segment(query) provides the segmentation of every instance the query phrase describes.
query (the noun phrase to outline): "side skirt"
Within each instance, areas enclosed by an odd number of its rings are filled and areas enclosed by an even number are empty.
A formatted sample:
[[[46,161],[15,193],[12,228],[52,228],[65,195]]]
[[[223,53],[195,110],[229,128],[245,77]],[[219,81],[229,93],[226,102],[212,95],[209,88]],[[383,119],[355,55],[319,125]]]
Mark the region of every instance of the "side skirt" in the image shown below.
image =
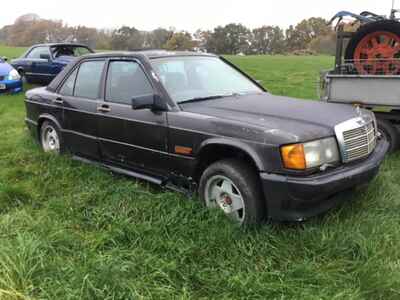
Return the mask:
[[[85,163],[91,164],[113,172],[115,173],[142,180],[155,184],[170,190],[184,194],[190,198],[194,195],[195,191],[193,187],[194,187],[190,180],[186,179],[187,183],[185,184],[181,184],[177,185],[172,182],[174,182],[173,178],[161,177],[155,177],[133,171],[121,168],[108,164],[85,158],[75,155],[71,156],[75,160]],[[189,186],[189,188],[185,188],[185,186]]]

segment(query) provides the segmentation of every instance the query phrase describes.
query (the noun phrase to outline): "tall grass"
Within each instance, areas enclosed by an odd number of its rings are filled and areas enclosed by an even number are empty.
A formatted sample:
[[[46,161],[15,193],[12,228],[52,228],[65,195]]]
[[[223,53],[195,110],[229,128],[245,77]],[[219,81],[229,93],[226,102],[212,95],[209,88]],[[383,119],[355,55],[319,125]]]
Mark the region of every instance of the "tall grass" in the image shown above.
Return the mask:
[[[346,198],[345,204],[323,216],[315,218],[303,224],[266,224],[260,228],[243,230],[230,223],[221,213],[204,209],[200,204],[175,193],[163,190],[146,183],[115,175],[103,170],[71,160],[68,156],[59,157],[43,154],[25,129],[23,95],[0,96],[0,299],[163,299],[167,298],[196,299],[400,299],[400,188],[400,157],[397,153],[387,159],[379,176],[370,185],[350,194],[339,195]],[[272,92],[306,98],[316,98],[314,86],[319,69],[329,67],[333,59],[326,57],[257,57],[237,58],[230,58],[263,82]]]

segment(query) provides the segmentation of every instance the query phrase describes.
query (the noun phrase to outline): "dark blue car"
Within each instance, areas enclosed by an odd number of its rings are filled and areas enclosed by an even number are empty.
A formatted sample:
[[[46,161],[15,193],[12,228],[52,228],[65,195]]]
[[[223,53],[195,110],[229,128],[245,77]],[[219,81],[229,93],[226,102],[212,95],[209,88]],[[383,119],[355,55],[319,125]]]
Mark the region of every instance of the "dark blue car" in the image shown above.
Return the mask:
[[[58,73],[75,58],[89,53],[93,53],[94,51],[85,45],[66,43],[42,44],[33,46],[24,54],[19,58],[11,61],[12,65],[25,80],[29,83],[45,84],[46,85],[51,82]]]
[[[22,91],[22,82],[21,78],[19,74],[11,65],[6,62],[6,60],[0,57],[0,94],[6,92],[17,93]]]

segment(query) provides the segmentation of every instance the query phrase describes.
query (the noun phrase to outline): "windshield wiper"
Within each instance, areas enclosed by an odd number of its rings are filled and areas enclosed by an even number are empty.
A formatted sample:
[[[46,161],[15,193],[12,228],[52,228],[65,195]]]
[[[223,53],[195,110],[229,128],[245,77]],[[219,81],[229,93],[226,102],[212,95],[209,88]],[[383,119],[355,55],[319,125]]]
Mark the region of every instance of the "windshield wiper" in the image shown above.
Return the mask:
[[[179,102],[179,104],[183,104],[195,102],[199,102],[203,101],[219,99],[227,97],[229,97],[237,95],[236,93],[231,93],[233,94],[214,95],[213,96],[199,97],[193,98]]]

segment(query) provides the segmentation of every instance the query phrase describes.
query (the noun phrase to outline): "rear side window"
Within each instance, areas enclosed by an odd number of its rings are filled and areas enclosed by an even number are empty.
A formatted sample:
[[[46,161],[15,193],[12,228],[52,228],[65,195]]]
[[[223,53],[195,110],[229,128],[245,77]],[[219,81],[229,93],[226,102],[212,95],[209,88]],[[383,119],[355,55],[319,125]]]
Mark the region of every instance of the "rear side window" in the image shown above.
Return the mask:
[[[110,64],[107,77],[106,92],[106,101],[131,105],[132,98],[149,95],[153,93],[152,87],[144,72],[138,63],[131,61],[112,61]]]
[[[75,85],[74,96],[83,98],[94,99],[98,98],[101,79],[102,74],[105,62],[103,61],[88,61],[81,64],[77,76]]]
[[[65,82],[60,90],[60,94],[63,95],[68,96],[72,96],[74,91],[74,87],[75,81],[77,74],[77,70],[79,69],[75,69],[75,70],[68,78]]]

